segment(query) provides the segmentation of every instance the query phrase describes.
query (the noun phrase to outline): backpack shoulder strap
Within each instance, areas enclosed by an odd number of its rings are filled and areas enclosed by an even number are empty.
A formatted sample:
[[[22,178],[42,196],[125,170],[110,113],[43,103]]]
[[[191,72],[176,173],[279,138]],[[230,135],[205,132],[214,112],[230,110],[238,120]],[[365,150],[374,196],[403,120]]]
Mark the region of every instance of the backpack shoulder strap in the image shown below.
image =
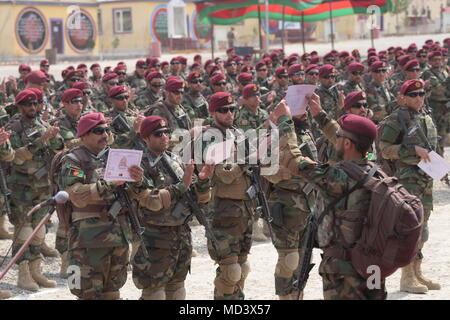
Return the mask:
[[[398,111],[398,119],[401,125],[405,132],[406,135],[408,128],[408,127],[411,120],[411,116],[409,112],[408,111],[401,108]]]

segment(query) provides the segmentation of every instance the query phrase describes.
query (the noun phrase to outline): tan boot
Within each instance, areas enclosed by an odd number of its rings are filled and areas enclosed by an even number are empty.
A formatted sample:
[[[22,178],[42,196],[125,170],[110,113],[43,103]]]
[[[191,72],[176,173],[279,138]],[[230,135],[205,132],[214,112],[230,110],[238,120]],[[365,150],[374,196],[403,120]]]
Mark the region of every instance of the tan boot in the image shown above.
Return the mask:
[[[12,239],[13,235],[10,233],[9,232],[6,227],[6,215],[4,215],[0,217],[0,240],[11,239]]]
[[[12,296],[10,292],[9,291],[1,290],[0,291],[0,300],[4,299],[8,299]]]
[[[263,242],[268,241],[268,238],[265,236],[260,227],[258,221],[255,221],[253,224],[253,231],[252,238],[254,241]]]
[[[57,284],[56,281],[47,279],[41,272],[41,265],[42,259],[37,259],[30,262],[30,270],[32,278],[36,281],[36,283],[43,287],[48,288],[55,288]]]
[[[41,246],[41,253],[46,257],[58,257],[59,255],[58,251],[55,249],[51,248],[47,245],[45,241],[44,241]]]
[[[427,287],[421,284],[420,284],[415,275],[413,263],[411,263],[405,267],[402,268],[402,273],[400,283],[400,291],[412,293],[425,293],[429,290],[428,289]]]
[[[24,261],[19,264],[19,269],[17,285],[20,288],[32,291],[38,291],[39,287],[37,283],[35,282],[30,273],[29,261]]]
[[[440,290],[442,286],[438,283],[432,281],[424,277],[421,270],[422,259],[416,259],[413,264],[414,264],[414,271],[415,275],[417,278],[418,282],[424,285],[429,289],[427,290]]]
[[[293,300],[293,298],[291,294],[287,294],[289,295],[282,296],[278,296],[279,298],[279,300]]]
[[[61,259],[60,276],[61,278],[65,279],[68,277],[67,270],[67,269],[69,265],[68,250],[61,255]]]

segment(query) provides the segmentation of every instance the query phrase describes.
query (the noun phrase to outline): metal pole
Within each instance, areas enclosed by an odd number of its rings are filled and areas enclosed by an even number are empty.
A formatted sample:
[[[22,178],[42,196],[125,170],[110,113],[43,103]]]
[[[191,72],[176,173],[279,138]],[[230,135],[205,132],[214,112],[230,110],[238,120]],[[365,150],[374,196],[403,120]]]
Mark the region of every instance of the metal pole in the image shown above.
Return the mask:
[[[282,17],[282,48],[284,52],[285,46],[285,6],[283,6]]]
[[[214,59],[214,51],[215,47],[214,49],[215,44],[214,29],[214,24],[212,24],[211,27],[211,56],[213,61]]]
[[[302,41],[303,49],[303,53],[306,53],[305,40],[305,29],[304,16],[304,12],[302,9],[302,20],[301,24],[302,34]]]
[[[374,45],[374,19],[373,21],[374,17],[374,13],[372,13],[371,16],[371,27],[370,31],[371,43],[372,48],[376,47]]]
[[[263,49],[262,46],[262,36],[261,15],[260,7],[258,4],[258,21],[259,37],[259,41],[260,53],[260,57],[261,59]]]
[[[267,52],[271,51],[269,49],[269,5],[268,0],[265,0],[266,19],[266,50]]]
[[[334,0],[329,0],[329,5],[330,19],[330,23],[331,39],[332,48],[334,51],[334,30],[333,23],[332,6],[332,1]]]

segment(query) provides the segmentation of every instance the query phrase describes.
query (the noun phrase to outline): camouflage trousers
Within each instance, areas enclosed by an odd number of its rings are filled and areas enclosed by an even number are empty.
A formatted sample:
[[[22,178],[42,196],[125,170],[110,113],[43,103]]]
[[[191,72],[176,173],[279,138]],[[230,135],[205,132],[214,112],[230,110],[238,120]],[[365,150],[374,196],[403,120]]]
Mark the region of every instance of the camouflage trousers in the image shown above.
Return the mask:
[[[65,253],[68,249],[68,232],[66,228],[60,223],[59,222],[58,228],[56,234],[55,244],[55,248],[61,255]]]
[[[295,259],[302,256],[303,238],[303,231],[305,230],[308,216],[310,212],[309,209],[308,201],[303,193],[292,192],[285,190],[275,190],[271,195],[269,201],[273,220],[271,224],[273,233],[273,243],[278,253],[278,262],[275,271],[275,293],[280,296],[285,296],[293,293],[293,282],[295,278],[298,267],[298,260]]]
[[[27,217],[27,213],[36,205],[49,198],[48,188],[44,188],[34,189],[28,186],[20,185],[11,185],[11,199],[10,203],[11,211],[10,221],[14,226],[14,241],[12,249],[12,255],[14,256],[32,233],[35,228],[48,212],[49,208],[43,208],[34,213],[31,217]],[[41,251],[41,247],[45,240],[46,230],[45,224],[36,235],[33,240],[16,263],[19,264],[26,260],[31,261],[42,258]]]
[[[190,270],[192,254],[192,246],[191,229],[186,225],[172,227],[154,226],[150,229],[147,227],[143,235],[147,250],[150,258],[146,259],[140,246],[132,261],[133,271],[133,280],[137,288],[147,291],[156,291],[159,289],[166,291],[168,287],[175,286],[185,281],[187,275]],[[165,295],[170,297],[170,294]]]
[[[437,152],[441,155],[443,155],[444,147],[444,142],[445,138],[450,132],[450,110],[446,106],[446,102],[430,101],[430,106],[432,110],[433,119],[435,120],[436,130],[437,128],[437,133],[441,138],[439,141],[438,148]]]
[[[93,300],[104,299],[107,294],[115,293],[118,295],[119,290],[123,287],[127,279],[127,272],[129,253],[128,246],[117,246],[119,247],[99,248],[77,248],[69,250],[69,288],[72,294],[83,300]],[[80,275],[79,283],[76,281],[77,273],[70,275],[71,270],[77,269],[73,266],[79,267]]]
[[[211,258],[219,265],[216,270],[216,274],[214,294],[214,299],[219,300],[243,300],[245,296],[243,291],[245,280],[248,274],[249,268],[247,258],[251,248],[252,242],[252,227],[254,219],[253,215],[252,202],[248,201],[214,198],[214,211],[210,220],[212,231],[218,243],[216,249],[212,244],[210,239],[208,239],[208,251]],[[218,289],[217,283],[226,276],[223,270],[227,268],[231,264],[239,270],[236,274],[241,274],[241,278],[230,282],[230,288],[226,293]]]

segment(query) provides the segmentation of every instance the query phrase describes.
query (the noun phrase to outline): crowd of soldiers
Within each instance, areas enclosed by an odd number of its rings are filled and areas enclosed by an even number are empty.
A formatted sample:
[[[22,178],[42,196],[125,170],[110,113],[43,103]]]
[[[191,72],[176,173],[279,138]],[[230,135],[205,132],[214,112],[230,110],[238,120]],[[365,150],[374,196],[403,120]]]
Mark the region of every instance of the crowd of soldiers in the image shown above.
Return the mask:
[[[102,69],[99,64],[71,66],[61,72],[63,82],[58,82],[50,73],[48,60],[41,60],[39,71],[20,64],[18,78],[10,77],[0,87],[0,157],[10,197],[0,196],[3,208],[0,219],[0,239],[13,239],[12,254],[16,254],[49,209],[43,208],[29,218],[25,213],[58,190],[68,191],[71,200],[59,220],[54,249],[45,243],[46,229],[41,229],[18,261],[17,287],[32,291],[56,286],[56,282],[48,279],[41,273],[44,257],[61,256],[61,277],[66,278],[68,265],[81,269],[81,286],[69,288],[78,299],[119,299],[131,263],[134,284],[142,291],[141,299],[184,299],[186,295],[184,282],[189,271],[193,252],[190,225],[194,208],[184,203],[186,193],[192,194],[206,216],[213,235],[207,237],[208,253],[218,266],[214,283],[214,299],[244,299],[244,285],[251,268],[248,259],[254,235],[264,240],[269,230],[278,255],[274,276],[276,293],[282,300],[295,299],[297,292],[293,283],[302,253],[303,232],[309,216],[317,207],[331,202],[356,183],[335,164],[344,159],[353,161],[366,170],[376,158],[384,160],[384,168],[422,201],[426,213],[420,247],[428,240],[427,222],[433,207],[432,191],[433,180],[416,166],[421,159],[427,160],[431,148],[442,155],[449,142],[450,118],[449,38],[441,43],[428,39],[423,46],[391,47],[386,50],[369,49],[364,61],[357,49],[350,52],[333,50],[321,57],[316,52],[286,55],[280,48],[258,58],[253,55],[237,56],[233,47],[226,51],[227,57],[204,61],[197,54],[189,68],[186,57],[174,57],[168,62],[151,57],[137,62],[131,75],[124,62]],[[252,185],[247,164],[229,163],[222,164],[183,162],[172,151],[179,141],[171,135],[175,130],[201,128],[203,135],[226,137],[230,128],[239,133],[270,127],[268,119],[280,129],[280,169],[271,176],[263,176],[272,218],[261,231],[255,202],[246,191]],[[319,228],[318,245],[324,252],[320,268],[325,299],[386,299],[386,288],[369,290],[364,279],[357,274],[344,254],[348,245],[341,242],[338,219],[329,216]],[[105,149],[118,148],[144,150],[142,165],[129,168],[133,182],[103,180],[106,164]],[[421,271],[423,254],[420,249],[414,262],[402,269],[400,289],[414,294],[440,289],[440,285],[424,277]],[[290,85],[315,84],[317,93],[307,97],[308,112],[292,117],[283,99]],[[350,214],[354,221],[362,220],[371,194],[360,190],[335,207],[335,217]],[[115,206],[119,188],[124,188],[138,209],[140,222],[145,229],[141,242],[132,231],[127,215],[128,208]],[[358,239],[360,228],[354,227],[350,245]],[[6,215],[14,227],[14,235],[6,229]],[[50,172],[59,154],[58,172]],[[205,138],[201,144],[204,151],[212,142]],[[7,291],[0,291],[2,299],[11,296]],[[419,130],[409,130],[413,123]]]

